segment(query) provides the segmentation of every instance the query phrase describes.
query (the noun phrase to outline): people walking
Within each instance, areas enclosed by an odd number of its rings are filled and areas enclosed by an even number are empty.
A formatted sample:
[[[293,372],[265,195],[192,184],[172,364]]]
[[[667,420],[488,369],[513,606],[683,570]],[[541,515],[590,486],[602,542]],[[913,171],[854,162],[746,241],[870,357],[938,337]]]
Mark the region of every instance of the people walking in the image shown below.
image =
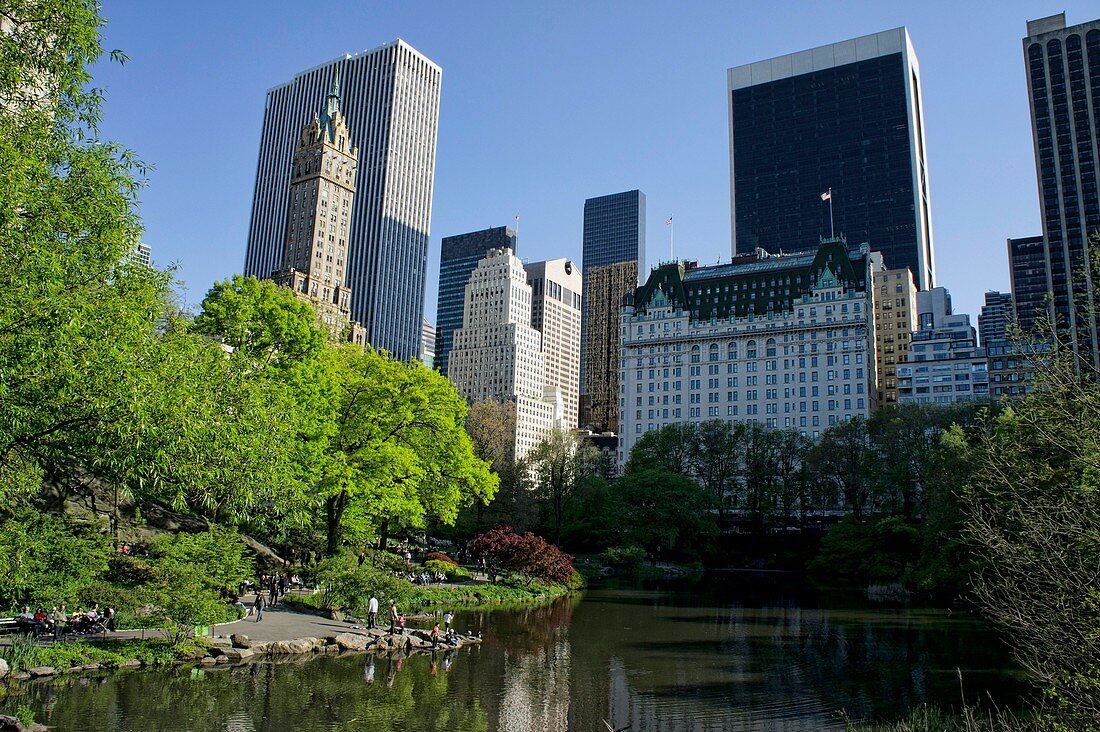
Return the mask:
[[[376,623],[379,604],[377,597],[372,595],[369,600],[368,605],[368,628],[372,629],[376,627]]]
[[[253,604],[256,616],[255,622],[260,622],[263,617],[263,610],[265,602],[263,596],[262,589],[257,591]]]

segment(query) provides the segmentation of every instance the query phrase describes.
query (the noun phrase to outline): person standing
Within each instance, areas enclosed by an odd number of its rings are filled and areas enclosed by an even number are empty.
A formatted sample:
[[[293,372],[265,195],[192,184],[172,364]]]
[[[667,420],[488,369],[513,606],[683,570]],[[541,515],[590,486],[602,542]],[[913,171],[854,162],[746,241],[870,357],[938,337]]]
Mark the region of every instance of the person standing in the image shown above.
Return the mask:
[[[389,612],[389,621],[390,619],[389,632],[391,635],[395,633],[399,615],[395,599],[390,602]]]
[[[262,589],[259,589],[256,594],[253,604],[256,616],[255,622],[261,622],[263,615],[263,610],[265,602],[263,596]]]
[[[445,612],[443,618],[445,630],[449,633],[451,629],[451,627],[453,620],[453,612],[449,611]]]
[[[369,600],[368,605],[368,628],[372,629],[376,627],[377,614],[379,606],[379,602],[376,596],[372,595]]]

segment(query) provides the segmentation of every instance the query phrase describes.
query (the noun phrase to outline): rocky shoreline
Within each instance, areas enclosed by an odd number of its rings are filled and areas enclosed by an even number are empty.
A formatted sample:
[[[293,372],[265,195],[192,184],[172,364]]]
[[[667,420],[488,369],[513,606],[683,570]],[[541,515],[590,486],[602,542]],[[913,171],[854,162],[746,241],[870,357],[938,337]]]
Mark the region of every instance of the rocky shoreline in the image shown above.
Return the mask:
[[[337,654],[368,653],[384,655],[402,653],[406,655],[458,649],[481,642],[481,637],[470,635],[456,635],[453,642],[441,641],[433,645],[430,631],[414,629],[392,634],[382,629],[369,629],[353,632],[344,632],[331,635],[272,641],[255,641],[243,634],[235,633],[227,637],[216,637],[209,648],[199,649],[191,656],[177,658],[172,666],[190,665],[201,668],[228,665],[242,665],[266,658]],[[147,667],[142,661],[128,660],[114,667],[95,663],[61,669],[48,666],[35,667],[22,671],[10,671],[7,662],[0,658],[0,682],[22,681],[48,678],[61,675],[75,675],[106,670],[131,670]]]

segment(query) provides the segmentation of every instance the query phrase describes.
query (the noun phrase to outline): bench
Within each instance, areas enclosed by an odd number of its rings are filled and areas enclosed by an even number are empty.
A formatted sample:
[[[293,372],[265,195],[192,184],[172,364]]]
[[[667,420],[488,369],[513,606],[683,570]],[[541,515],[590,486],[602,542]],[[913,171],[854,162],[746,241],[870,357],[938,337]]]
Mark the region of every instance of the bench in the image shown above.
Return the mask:
[[[17,633],[21,631],[21,625],[18,617],[13,617],[9,618],[0,618],[0,635],[4,635]]]

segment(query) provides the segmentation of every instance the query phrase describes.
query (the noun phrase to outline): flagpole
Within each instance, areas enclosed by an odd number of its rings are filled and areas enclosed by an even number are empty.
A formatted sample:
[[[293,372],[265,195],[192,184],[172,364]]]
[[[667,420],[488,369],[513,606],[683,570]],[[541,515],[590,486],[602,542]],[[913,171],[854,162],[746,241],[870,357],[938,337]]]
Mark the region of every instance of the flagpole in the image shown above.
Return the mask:
[[[674,249],[674,217],[670,217],[670,235],[670,260],[675,262]]]
[[[830,229],[831,233],[830,238],[835,239],[835,231],[833,213],[833,199],[832,192],[830,186],[829,191],[830,222]]]

